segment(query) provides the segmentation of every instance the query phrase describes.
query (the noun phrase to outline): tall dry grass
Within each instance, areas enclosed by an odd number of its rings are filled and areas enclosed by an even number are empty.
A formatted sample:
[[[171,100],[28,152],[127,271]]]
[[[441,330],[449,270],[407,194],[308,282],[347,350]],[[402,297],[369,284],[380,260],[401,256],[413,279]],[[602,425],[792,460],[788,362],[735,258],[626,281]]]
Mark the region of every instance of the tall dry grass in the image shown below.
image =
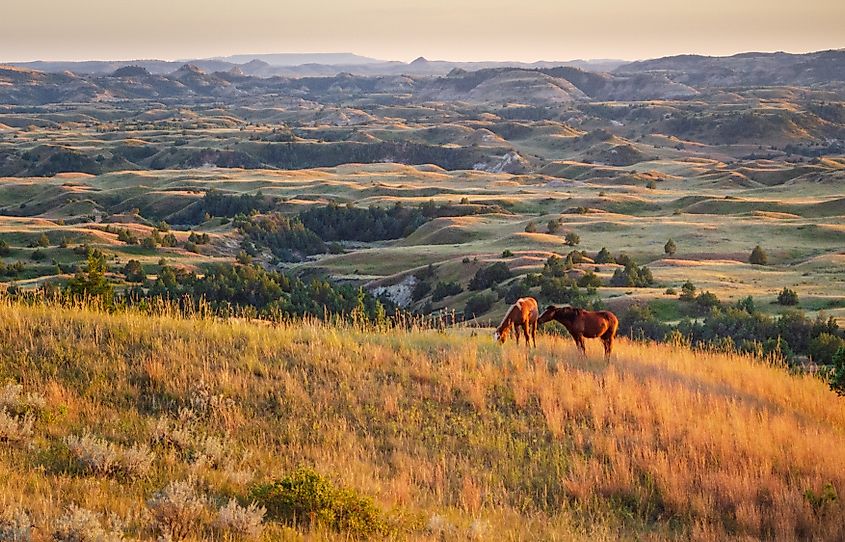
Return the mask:
[[[193,538],[231,539],[213,518],[231,499],[244,497],[252,484],[282,475],[303,464],[370,496],[399,523],[395,538],[425,540],[477,538],[503,540],[688,539],[715,540],[748,538],[842,540],[845,507],[823,488],[845,494],[845,401],[828,391],[824,383],[741,357],[621,341],[612,361],[605,363],[596,345],[585,360],[566,339],[544,335],[530,354],[514,345],[497,346],[485,332],[476,336],[471,330],[375,332],[355,327],[306,322],[275,325],[123,312],[108,314],[96,310],[2,304],[0,311],[0,379],[23,385],[22,394],[42,395],[45,404],[36,413],[16,412],[9,416],[35,416],[29,441],[0,443],[0,509],[25,510],[34,525],[35,539],[48,537],[69,505],[83,507],[105,518],[119,518],[124,533],[144,540],[159,536],[149,504],[171,481],[189,481],[206,507],[190,531]],[[149,445],[152,464],[142,477],[92,470],[65,444],[72,435],[90,435],[126,450]],[[266,524],[264,539],[297,539],[301,535],[281,525]],[[315,529],[304,536],[316,539],[347,539],[346,535]]]

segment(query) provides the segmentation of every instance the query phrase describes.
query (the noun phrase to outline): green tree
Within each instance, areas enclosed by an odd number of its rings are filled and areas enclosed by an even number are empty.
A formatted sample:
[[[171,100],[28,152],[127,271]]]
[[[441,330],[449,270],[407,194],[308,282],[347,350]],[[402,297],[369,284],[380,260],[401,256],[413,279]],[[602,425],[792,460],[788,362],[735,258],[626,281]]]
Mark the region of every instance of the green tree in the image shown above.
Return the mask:
[[[832,364],[836,354],[841,348],[845,348],[845,340],[833,334],[823,332],[810,341],[808,351],[809,356],[818,364]]]
[[[594,259],[595,263],[600,264],[610,263],[614,261],[614,260],[610,252],[604,247],[599,251]]]
[[[676,253],[677,249],[676,243],[670,238],[666,243],[664,246],[664,251],[666,255],[672,256]]]
[[[566,261],[557,255],[552,255],[546,261],[543,268],[542,275],[546,277],[562,277],[566,275],[567,267]]]
[[[135,236],[130,230],[126,229],[120,229],[118,232],[118,240],[125,243],[129,245],[134,245],[138,242]]]
[[[633,263],[627,263],[624,268],[617,268],[610,280],[610,286],[633,287],[647,287],[654,284],[654,280],[651,271],[646,266],[640,267]]]
[[[431,284],[427,281],[423,280],[418,280],[415,284],[411,296],[414,302],[418,301],[422,299],[431,292],[432,288]]]
[[[40,247],[44,248],[49,247],[50,243],[49,238],[46,234],[47,233],[42,233],[39,237],[37,241],[37,245]]]
[[[737,302],[736,307],[741,310],[747,313],[752,315],[756,313],[756,307],[752,296],[748,296],[741,299]]]
[[[436,284],[432,294],[432,301],[438,302],[447,297],[459,294],[463,292],[463,288],[456,282],[446,282],[440,281]]]
[[[793,290],[786,287],[778,293],[777,300],[778,304],[786,306],[793,306],[798,304],[798,297],[797,293]]]
[[[695,299],[697,287],[690,281],[688,280],[681,286],[681,293],[679,297],[680,300],[688,301],[692,301]]]
[[[840,395],[845,395],[845,346],[839,348],[832,358],[832,370],[830,374],[829,384],[832,390],[836,391]]]
[[[126,265],[124,266],[123,271],[127,281],[129,282],[142,283],[146,278],[146,274],[139,260],[128,260]]]
[[[767,265],[767,255],[765,251],[761,246],[757,245],[752,251],[749,257],[749,263],[756,265]]]
[[[69,295],[73,297],[84,298],[96,298],[108,305],[112,304],[114,296],[113,288],[109,283],[105,275],[107,269],[104,255],[91,253],[88,257],[86,267],[83,271],[78,272],[74,277],[69,280],[66,286],[66,290]]]
[[[464,311],[464,319],[470,319],[476,317],[485,313],[490,310],[496,301],[496,296],[488,293],[474,295],[467,302]]]
[[[602,281],[593,271],[589,271],[577,279],[577,285],[581,287],[592,287],[596,288],[602,286]]]
[[[470,281],[469,286],[469,290],[484,290],[513,277],[512,273],[504,262],[497,262],[489,266],[478,269],[475,275]]]
[[[565,244],[571,246],[575,246],[580,244],[580,236],[574,232],[570,232],[565,235]]]

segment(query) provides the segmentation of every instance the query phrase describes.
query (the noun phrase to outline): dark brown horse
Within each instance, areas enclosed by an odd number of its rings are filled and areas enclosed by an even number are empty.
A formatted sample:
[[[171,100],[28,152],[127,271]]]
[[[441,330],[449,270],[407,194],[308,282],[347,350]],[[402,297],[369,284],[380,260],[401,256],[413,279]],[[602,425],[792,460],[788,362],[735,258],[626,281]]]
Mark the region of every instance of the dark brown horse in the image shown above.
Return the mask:
[[[609,358],[612,351],[613,343],[618,327],[618,319],[611,311],[589,311],[578,308],[549,306],[538,319],[539,324],[554,320],[562,324],[568,331],[573,338],[578,348],[586,355],[584,339],[600,338],[603,344],[606,358]]]
[[[520,329],[521,327],[525,338],[526,345],[530,347],[529,334],[536,348],[536,331],[538,323],[538,315],[539,313],[537,301],[531,297],[526,297],[518,300],[513,304],[494,333],[494,337],[499,343],[504,343],[511,329],[515,327],[515,339],[518,345]]]

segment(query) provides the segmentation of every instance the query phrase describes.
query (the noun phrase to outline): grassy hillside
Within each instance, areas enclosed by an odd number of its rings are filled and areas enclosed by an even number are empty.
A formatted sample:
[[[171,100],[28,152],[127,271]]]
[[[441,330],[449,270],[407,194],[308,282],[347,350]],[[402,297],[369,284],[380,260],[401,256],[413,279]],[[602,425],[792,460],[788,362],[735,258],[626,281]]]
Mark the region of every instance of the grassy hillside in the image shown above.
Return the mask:
[[[435,540],[492,539],[509,540],[753,538],[843,539],[843,505],[833,495],[845,491],[845,404],[820,381],[746,359],[622,341],[612,362],[604,362],[594,344],[587,359],[579,358],[569,340],[543,335],[536,351],[496,346],[487,333],[468,330],[379,332],[301,322],[277,327],[242,321],[191,320],[5,304],[0,309],[0,378],[8,382],[0,393],[0,514],[0,534],[7,535],[22,509],[34,524],[34,540],[78,529],[153,540],[162,524],[181,524],[190,539],[234,539],[237,525],[230,498],[247,505],[255,487],[307,465],[339,489],[349,517],[378,521],[381,536],[394,539]],[[263,539],[347,539],[364,530],[317,512],[283,524],[267,509]],[[191,484],[174,486],[166,496],[156,493],[174,480]],[[304,493],[290,493],[292,501],[305,500]]]

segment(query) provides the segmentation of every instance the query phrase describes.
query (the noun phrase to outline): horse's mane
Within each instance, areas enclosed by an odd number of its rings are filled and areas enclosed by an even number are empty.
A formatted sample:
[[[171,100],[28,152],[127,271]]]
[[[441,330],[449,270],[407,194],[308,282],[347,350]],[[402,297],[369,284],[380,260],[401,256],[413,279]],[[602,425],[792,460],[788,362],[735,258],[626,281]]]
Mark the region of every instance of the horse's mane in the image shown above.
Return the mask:
[[[508,324],[512,321],[511,317],[515,310],[518,310],[521,300],[517,300],[517,302],[513,304],[507,312],[497,328],[497,331],[501,332],[506,326]]]

